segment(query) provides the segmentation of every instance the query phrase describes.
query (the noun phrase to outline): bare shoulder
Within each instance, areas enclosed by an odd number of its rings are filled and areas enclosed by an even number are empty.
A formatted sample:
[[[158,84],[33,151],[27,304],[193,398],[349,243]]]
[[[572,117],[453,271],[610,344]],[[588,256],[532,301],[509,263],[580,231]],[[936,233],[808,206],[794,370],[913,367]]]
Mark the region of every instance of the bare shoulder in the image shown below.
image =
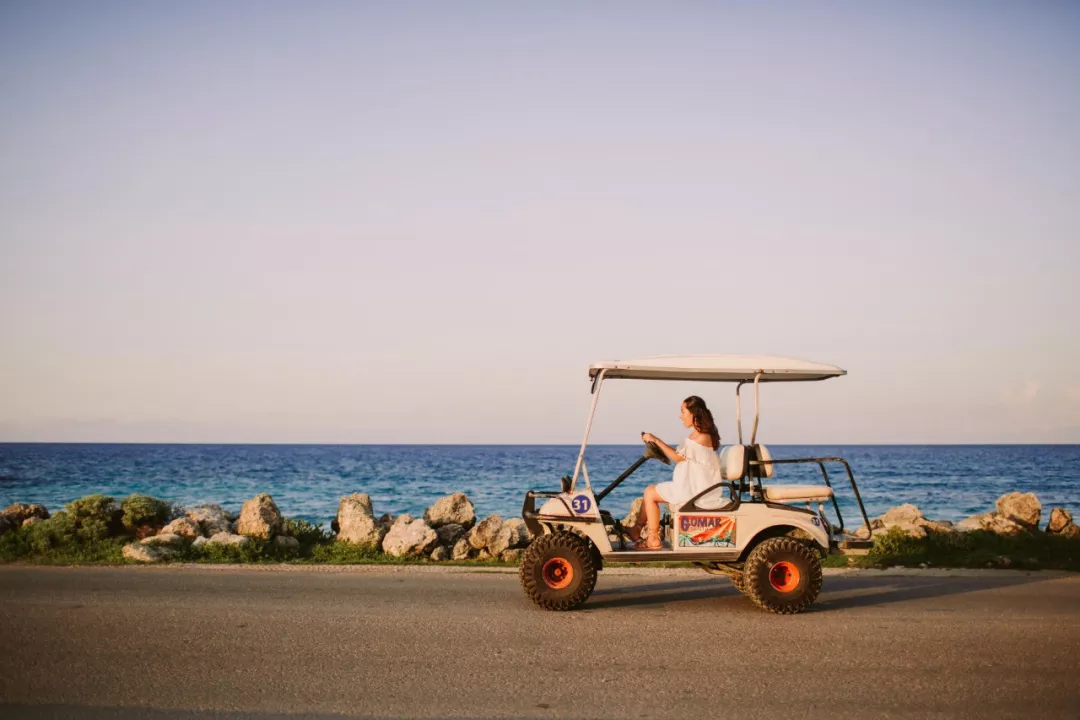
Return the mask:
[[[689,437],[694,441],[707,447],[711,447],[712,439],[707,433],[698,432],[696,429],[691,432]]]

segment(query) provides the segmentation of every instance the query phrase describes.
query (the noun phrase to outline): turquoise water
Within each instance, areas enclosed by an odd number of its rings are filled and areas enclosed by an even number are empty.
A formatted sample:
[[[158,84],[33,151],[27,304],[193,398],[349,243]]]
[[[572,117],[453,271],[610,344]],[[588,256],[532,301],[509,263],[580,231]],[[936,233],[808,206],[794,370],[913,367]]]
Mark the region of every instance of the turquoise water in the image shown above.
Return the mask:
[[[0,444],[0,508],[16,501],[43,503],[53,511],[74,498],[97,492],[120,497],[138,491],[189,505],[214,501],[233,511],[256,493],[269,492],[285,514],[328,524],[342,495],[362,491],[371,495],[377,512],[421,514],[436,498],[459,490],[467,493],[480,514],[518,515],[527,489],[558,489],[560,476],[572,472],[578,446],[245,445],[55,444]],[[989,510],[999,495],[1015,490],[1036,492],[1045,507],[1063,506],[1080,516],[1080,445],[1035,446],[934,446],[770,446],[774,458],[841,455],[851,463],[868,513],[873,516],[904,502],[916,503],[930,518],[955,520]],[[591,446],[585,456],[594,486],[603,487],[640,456],[641,446]],[[605,508],[620,515],[647,484],[669,479],[670,468],[651,460],[602,503]],[[849,527],[857,514],[841,465],[829,469]],[[816,482],[816,468],[781,466],[774,482]]]

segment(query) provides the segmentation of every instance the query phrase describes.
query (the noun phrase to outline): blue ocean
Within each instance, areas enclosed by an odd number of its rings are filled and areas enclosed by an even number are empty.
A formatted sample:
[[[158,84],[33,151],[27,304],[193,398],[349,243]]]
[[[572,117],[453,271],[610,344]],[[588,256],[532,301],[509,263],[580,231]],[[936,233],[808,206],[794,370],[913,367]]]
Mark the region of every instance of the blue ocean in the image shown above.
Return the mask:
[[[186,505],[216,503],[237,512],[246,499],[263,492],[271,494],[284,514],[328,525],[342,495],[363,491],[372,497],[376,512],[421,514],[435,499],[453,492],[467,492],[479,515],[519,516],[527,489],[558,489],[561,475],[572,473],[578,446],[346,445],[36,444],[0,443],[0,508],[14,502],[43,503],[53,512],[72,499],[96,492],[119,498],[138,491]],[[775,459],[839,455],[851,464],[869,515],[874,516],[901,503],[915,503],[930,518],[956,520],[991,509],[996,498],[1009,491],[1034,491],[1045,507],[1062,506],[1080,516],[1080,445],[865,446],[769,446]],[[594,488],[603,487],[641,456],[642,445],[628,446],[590,446],[585,457]],[[652,459],[603,502],[605,508],[620,516],[648,484],[670,479],[671,468]],[[858,525],[858,513],[842,465],[827,466],[848,528]],[[820,482],[820,472],[813,466],[781,466],[773,482]]]

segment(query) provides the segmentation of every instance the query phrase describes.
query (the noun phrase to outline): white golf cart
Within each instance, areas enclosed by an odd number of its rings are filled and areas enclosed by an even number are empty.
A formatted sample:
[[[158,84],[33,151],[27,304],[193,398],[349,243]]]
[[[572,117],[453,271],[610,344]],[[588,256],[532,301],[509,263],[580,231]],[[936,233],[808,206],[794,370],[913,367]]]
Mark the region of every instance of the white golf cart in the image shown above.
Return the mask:
[[[590,596],[604,561],[640,563],[690,561],[711,573],[730,577],[735,587],[765,611],[787,614],[801,612],[817,598],[822,580],[820,558],[827,554],[866,554],[872,542],[847,535],[825,463],[843,464],[866,527],[870,525],[849,464],[840,457],[773,459],[765,446],[757,442],[759,385],[768,382],[818,381],[847,374],[836,366],[779,357],[749,356],[655,357],[627,362],[600,362],[590,368],[592,403],[574,473],[563,478],[561,492],[528,491],[522,517],[535,538],[522,557],[519,574],[525,592],[537,605],[550,610],[572,610]],[[672,507],[661,523],[664,548],[643,551],[628,544],[621,522],[600,507],[600,502],[649,459],[670,462],[657,445],[647,443],[644,455],[605,488],[594,493],[585,461],[585,452],[603,381],[621,379],[734,382],[739,443],[725,447],[720,455],[723,480],[678,507]],[[773,478],[779,464],[811,463],[820,469],[824,485],[779,485],[762,482]],[[754,385],[754,421],[749,444],[743,444],[740,390],[748,382]],[[825,513],[825,501],[830,501],[836,517],[835,524]]]

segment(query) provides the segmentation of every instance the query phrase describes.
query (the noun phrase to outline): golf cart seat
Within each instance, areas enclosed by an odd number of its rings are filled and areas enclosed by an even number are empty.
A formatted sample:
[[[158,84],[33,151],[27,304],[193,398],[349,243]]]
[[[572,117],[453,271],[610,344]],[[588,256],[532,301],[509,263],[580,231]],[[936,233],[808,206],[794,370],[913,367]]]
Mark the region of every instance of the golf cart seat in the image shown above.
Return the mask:
[[[727,446],[720,452],[721,476],[723,480],[738,480],[743,477],[746,466],[746,447],[740,444]]]
[[[763,486],[764,500],[771,501],[814,500],[830,499],[833,495],[832,489],[826,486],[812,485],[779,485],[775,486]]]

